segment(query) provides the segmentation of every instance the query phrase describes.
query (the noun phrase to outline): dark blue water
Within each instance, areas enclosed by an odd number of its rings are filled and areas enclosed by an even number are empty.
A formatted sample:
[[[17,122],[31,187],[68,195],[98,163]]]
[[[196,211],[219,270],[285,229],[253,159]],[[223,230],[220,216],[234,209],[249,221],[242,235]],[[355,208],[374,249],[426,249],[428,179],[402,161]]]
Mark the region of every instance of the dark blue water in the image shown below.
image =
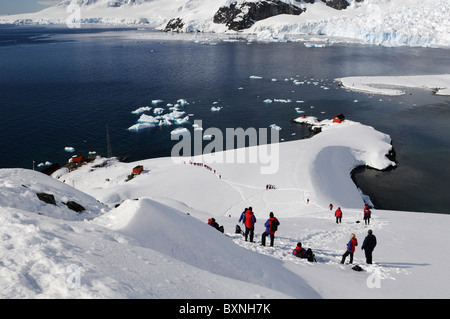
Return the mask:
[[[391,136],[399,164],[397,169],[387,172],[368,170],[356,175],[356,180],[378,208],[450,213],[449,187],[450,171],[448,160],[450,153],[450,98],[436,96],[421,90],[410,90],[402,97],[381,97],[346,91],[332,80],[337,77],[363,75],[437,74],[450,72],[450,55],[446,49],[414,48],[390,48],[356,45],[333,45],[326,48],[307,48],[301,43],[256,43],[215,41],[212,46],[206,35],[199,35],[198,41],[182,41],[166,36],[155,40],[151,32],[132,29],[71,29],[52,27],[32,27],[0,26],[0,167],[31,167],[45,161],[63,164],[74,154],[63,151],[66,146],[75,147],[75,154],[85,154],[91,149],[104,156],[107,152],[106,129],[108,125],[113,155],[136,160],[170,155],[172,147],[177,141],[170,141],[170,132],[177,126],[157,127],[135,133],[127,130],[139,118],[130,111],[151,104],[152,99],[174,104],[179,99],[186,99],[189,103],[184,110],[191,115],[189,121],[202,120],[204,128],[263,128],[275,123],[281,127],[280,138],[288,141],[309,135],[307,128],[292,123],[291,119],[299,116],[295,107],[322,120],[343,112],[347,118],[370,125]],[[263,103],[267,99],[291,99],[291,103]],[[218,113],[209,111],[214,102],[223,107]],[[294,79],[305,81],[303,85],[292,84]],[[251,75],[262,76],[260,80],[249,79]]]

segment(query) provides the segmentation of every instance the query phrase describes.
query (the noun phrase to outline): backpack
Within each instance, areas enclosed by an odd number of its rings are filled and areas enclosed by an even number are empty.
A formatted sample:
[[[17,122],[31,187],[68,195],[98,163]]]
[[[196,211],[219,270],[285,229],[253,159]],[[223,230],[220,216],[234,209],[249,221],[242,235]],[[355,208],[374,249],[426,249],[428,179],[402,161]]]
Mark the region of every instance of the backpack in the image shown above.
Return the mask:
[[[236,234],[240,234],[244,235],[244,233],[241,229],[239,225],[236,225],[236,229],[235,232]]]
[[[356,265],[352,267],[352,270],[359,271],[363,271],[363,269],[358,265]]]
[[[315,256],[314,253],[313,253],[311,248],[308,248],[306,252],[307,257],[308,261],[312,262],[316,262]]]
[[[275,232],[278,230],[278,224],[276,219],[272,219],[274,220],[271,220],[270,227],[270,231]]]

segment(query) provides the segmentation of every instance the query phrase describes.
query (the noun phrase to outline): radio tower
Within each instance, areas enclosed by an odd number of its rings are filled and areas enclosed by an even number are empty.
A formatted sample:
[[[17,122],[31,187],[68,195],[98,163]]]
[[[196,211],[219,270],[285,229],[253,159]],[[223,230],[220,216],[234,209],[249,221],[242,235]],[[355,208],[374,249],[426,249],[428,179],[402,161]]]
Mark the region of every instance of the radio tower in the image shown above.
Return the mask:
[[[107,158],[111,158],[112,156],[112,151],[110,141],[110,139],[108,125],[106,125],[106,129],[107,145]]]

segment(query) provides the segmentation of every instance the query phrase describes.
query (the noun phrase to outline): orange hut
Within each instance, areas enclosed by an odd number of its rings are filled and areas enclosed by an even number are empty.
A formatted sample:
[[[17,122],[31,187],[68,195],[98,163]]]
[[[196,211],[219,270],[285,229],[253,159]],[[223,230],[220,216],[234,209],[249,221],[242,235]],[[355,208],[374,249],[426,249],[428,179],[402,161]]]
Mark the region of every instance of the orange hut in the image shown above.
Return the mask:
[[[81,155],[77,156],[73,156],[72,158],[72,162],[77,163],[81,163],[84,159],[84,155]]]
[[[134,167],[132,172],[134,173],[132,174],[139,175],[143,170],[143,166],[141,165],[137,165],[139,166]]]
[[[338,114],[340,115],[335,116],[333,120],[334,123],[341,123],[345,120],[345,116],[342,114]]]

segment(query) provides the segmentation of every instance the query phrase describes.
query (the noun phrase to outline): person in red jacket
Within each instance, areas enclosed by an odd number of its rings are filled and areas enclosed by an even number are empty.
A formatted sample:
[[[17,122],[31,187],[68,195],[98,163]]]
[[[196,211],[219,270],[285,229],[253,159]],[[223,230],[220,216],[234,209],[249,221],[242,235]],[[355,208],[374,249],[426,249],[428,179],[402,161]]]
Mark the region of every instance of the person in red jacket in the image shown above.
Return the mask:
[[[303,248],[301,242],[298,242],[296,248],[293,250],[292,254],[297,257],[302,258],[307,258],[306,250]]]
[[[363,216],[364,222],[365,220],[365,225],[369,225],[370,223],[371,213],[370,206],[366,204],[365,204]]]
[[[336,223],[341,223],[342,219],[342,211],[339,206],[338,209],[335,211]]]
[[[353,262],[353,255],[355,251],[355,248],[358,244],[356,236],[353,232],[351,235],[350,241],[347,244],[347,249],[345,253],[344,253],[342,257],[341,264],[344,264],[346,257],[350,255],[350,264],[354,263]]]
[[[270,235],[270,246],[273,247],[274,241],[274,236],[277,229],[280,224],[277,218],[275,217],[274,216],[273,212],[270,212],[269,217],[270,217],[266,222],[264,225],[266,228],[265,232],[262,234],[261,243],[262,246],[265,246],[266,237]]]
[[[245,225],[246,229],[244,234],[245,240],[246,242],[250,234],[250,242],[253,242],[254,232],[254,225],[256,222],[256,217],[255,217],[251,207],[249,207],[245,213],[244,217],[243,218],[243,222]]]

